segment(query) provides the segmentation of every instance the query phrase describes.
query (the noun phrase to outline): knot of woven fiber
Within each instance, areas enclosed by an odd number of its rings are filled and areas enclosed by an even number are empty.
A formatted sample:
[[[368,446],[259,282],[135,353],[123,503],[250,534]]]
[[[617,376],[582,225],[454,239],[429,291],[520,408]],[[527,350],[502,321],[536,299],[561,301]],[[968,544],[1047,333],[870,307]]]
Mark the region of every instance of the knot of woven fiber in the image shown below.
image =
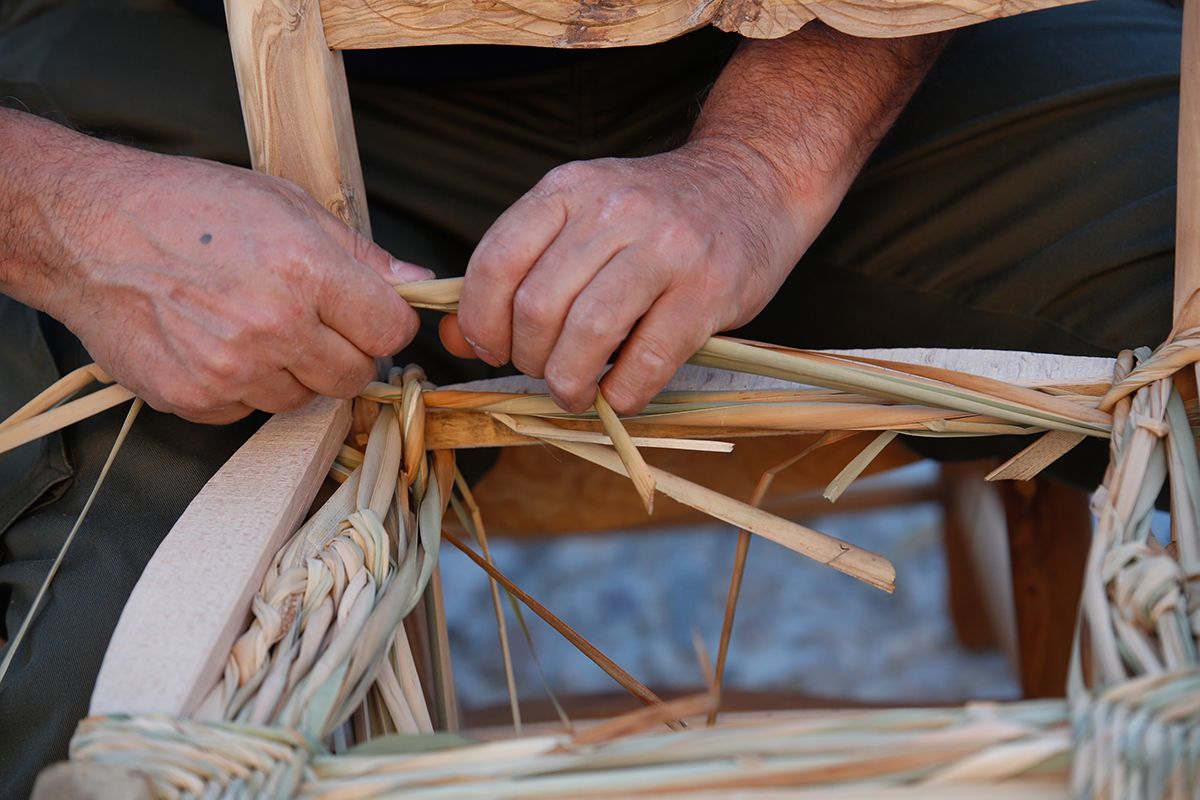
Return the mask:
[[[1075,797],[1102,798],[1193,798],[1200,783],[1200,667],[1182,671],[1151,675],[1119,683],[1087,699],[1075,698],[1072,704],[1072,717],[1076,747],[1073,768],[1072,792]]]
[[[425,463],[425,444],[424,429],[426,410],[423,394],[424,390],[433,387],[426,380],[424,371],[418,365],[408,365],[402,371],[394,370],[391,383],[395,384],[398,379],[402,392],[402,398],[397,407],[404,445],[403,452],[403,476],[406,484],[423,486]]]
[[[1134,393],[1141,388],[1154,382],[1171,376],[1186,367],[1200,362],[1200,328],[1191,328],[1173,335],[1169,340],[1152,353],[1150,357],[1139,364],[1126,376],[1113,385],[1101,400],[1099,408],[1104,411],[1111,411],[1118,401]]]
[[[205,722],[148,714],[87,718],[79,726],[69,748],[72,761],[106,764],[132,769],[145,777],[157,797],[182,796],[245,798],[294,796],[309,775],[308,763],[314,752],[312,744],[294,730],[217,722]]]
[[[1135,622],[1146,630],[1148,636],[1154,637],[1160,619],[1166,614],[1182,612],[1185,616],[1189,613],[1186,593],[1188,576],[1179,562],[1160,547],[1141,542],[1133,542],[1117,546],[1106,554],[1103,567],[1105,581],[1110,587],[1110,596],[1126,620]]]

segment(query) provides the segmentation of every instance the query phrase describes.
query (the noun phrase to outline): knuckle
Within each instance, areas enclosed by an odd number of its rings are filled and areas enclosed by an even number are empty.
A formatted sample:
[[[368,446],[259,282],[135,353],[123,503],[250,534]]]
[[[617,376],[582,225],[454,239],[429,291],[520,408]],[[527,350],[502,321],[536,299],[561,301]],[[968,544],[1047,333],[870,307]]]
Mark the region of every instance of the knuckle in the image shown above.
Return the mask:
[[[660,251],[673,254],[677,257],[681,256],[688,257],[707,250],[709,242],[709,235],[704,226],[695,225],[688,221],[675,218],[671,218],[661,223],[657,229],[656,243]]]
[[[306,236],[289,236],[284,238],[276,245],[267,249],[272,254],[271,259],[275,274],[290,285],[312,280],[314,276],[313,261],[314,245]]]
[[[556,321],[558,310],[549,293],[536,287],[523,283],[514,294],[514,323],[523,327],[538,329],[545,328],[553,325]]]
[[[621,416],[632,416],[642,410],[655,393],[648,387],[642,387],[632,386],[625,382],[617,381],[613,385],[604,387],[605,397],[616,413]]]
[[[585,381],[581,380],[577,374],[566,372],[560,369],[548,368],[545,380],[552,393],[557,397],[570,404],[572,410],[580,410],[580,406],[586,407],[588,399],[588,391],[589,387]]]
[[[374,363],[369,359],[362,358],[354,360],[346,364],[338,376],[333,389],[333,396],[349,399],[358,395],[375,376]]]
[[[486,281],[497,279],[505,280],[520,272],[520,261],[518,233],[505,231],[487,233],[474,252],[468,266],[467,275],[478,280],[482,277]]]
[[[274,339],[287,339],[299,315],[288,309],[273,304],[262,307],[247,324],[242,335],[251,342],[260,342],[264,337]]]
[[[657,335],[643,335],[638,341],[633,354],[641,366],[648,370],[652,370],[656,375],[668,371],[672,372],[677,368],[676,359],[670,345]]]
[[[539,183],[537,188],[547,189],[553,191],[562,191],[587,180],[594,167],[583,161],[573,161],[558,166],[550,170]]]
[[[612,305],[593,301],[582,301],[578,308],[573,309],[572,318],[572,325],[591,341],[602,341],[606,342],[620,339],[627,330],[618,330],[617,316]]]
[[[368,342],[366,353],[371,356],[378,357],[385,357],[396,353],[409,343],[415,333],[416,325],[415,313],[408,308],[399,309],[386,320],[378,329],[372,341]]]
[[[219,387],[231,387],[239,382],[245,370],[241,360],[233,348],[223,347],[215,347],[207,351],[198,366],[209,383]]]
[[[648,190],[643,187],[634,185],[627,185],[617,187],[608,192],[602,203],[601,218],[605,219],[620,216],[640,215],[651,210],[653,203]]]

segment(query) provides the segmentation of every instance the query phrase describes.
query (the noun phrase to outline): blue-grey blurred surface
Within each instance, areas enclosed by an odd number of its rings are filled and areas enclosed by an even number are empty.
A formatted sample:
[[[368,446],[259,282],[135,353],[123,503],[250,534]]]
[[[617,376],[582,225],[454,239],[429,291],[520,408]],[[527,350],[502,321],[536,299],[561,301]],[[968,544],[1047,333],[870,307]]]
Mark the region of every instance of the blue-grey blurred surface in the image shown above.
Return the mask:
[[[881,703],[936,703],[1016,696],[1018,688],[1004,656],[996,651],[971,652],[959,646],[948,616],[940,508],[931,502],[906,507],[825,516],[803,521],[813,527],[881,553],[893,561],[898,573],[896,593],[889,595],[757,537],[751,546],[727,672],[727,687]],[[730,526],[714,523],[681,528],[619,532],[523,541],[492,539],[493,557],[502,571],[636,677],[657,690],[695,689],[704,683],[693,641],[693,630],[699,633],[710,653],[715,655],[737,533]],[[461,554],[444,547],[441,567],[456,679],[462,704],[468,709],[505,704],[507,697],[490,596],[484,574]],[[611,693],[618,687],[600,670],[531,613],[525,613],[548,684],[564,695]],[[526,644],[508,611],[519,692],[524,700],[546,696]]]

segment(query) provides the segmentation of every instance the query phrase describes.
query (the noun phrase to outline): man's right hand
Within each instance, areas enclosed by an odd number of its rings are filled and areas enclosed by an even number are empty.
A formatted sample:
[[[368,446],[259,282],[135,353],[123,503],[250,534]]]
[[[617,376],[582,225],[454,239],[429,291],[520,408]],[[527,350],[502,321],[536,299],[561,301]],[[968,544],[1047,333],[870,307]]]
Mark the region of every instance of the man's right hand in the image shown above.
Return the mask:
[[[19,114],[59,142],[42,140],[37,151],[54,153],[53,165],[35,173],[21,198],[20,169],[0,164],[0,212],[10,211],[10,233],[0,233],[0,289],[66,323],[100,366],[154,407],[199,422],[228,423],[259,409],[275,413],[296,408],[316,394],[353,397],[374,375],[373,357],[392,355],[413,339],[419,321],[391,286],[432,275],[426,270],[397,260],[334,217],[294,184],[258,173],[201,160],[157,155],[89,139]],[[7,142],[14,123],[12,112],[0,115],[0,133]],[[3,237],[21,236],[21,248]]]

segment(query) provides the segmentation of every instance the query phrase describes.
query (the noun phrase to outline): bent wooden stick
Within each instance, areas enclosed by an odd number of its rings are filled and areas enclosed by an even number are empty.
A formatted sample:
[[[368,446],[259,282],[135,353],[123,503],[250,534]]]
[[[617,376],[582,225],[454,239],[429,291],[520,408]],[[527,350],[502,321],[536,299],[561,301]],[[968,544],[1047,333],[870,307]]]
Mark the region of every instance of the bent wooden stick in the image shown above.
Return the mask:
[[[92,697],[90,714],[149,711],[188,714],[220,675],[236,637],[243,629],[246,610],[271,557],[299,524],[349,429],[349,406],[342,401],[321,398],[295,413],[274,416],[228,461],[187,508],[147,566],[129,598],[108,647]]]

